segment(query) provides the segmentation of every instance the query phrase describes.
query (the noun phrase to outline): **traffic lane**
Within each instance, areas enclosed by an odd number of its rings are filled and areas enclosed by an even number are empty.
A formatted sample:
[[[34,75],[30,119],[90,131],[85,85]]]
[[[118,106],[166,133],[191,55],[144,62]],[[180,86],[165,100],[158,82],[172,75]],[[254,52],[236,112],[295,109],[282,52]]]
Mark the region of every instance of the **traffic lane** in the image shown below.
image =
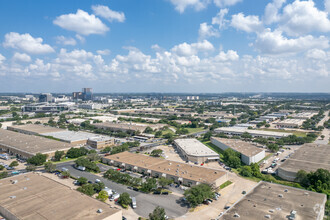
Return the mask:
[[[152,212],[155,207],[159,206],[164,208],[168,216],[172,218],[178,217],[183,215],[189,210],[186,206],[180,203],[180,197],[175,195],[157,195],[147,194],[140,192],[128,189],[127,186],[113,182],[109,180],[91,173],[87,172],[80,171],[73,167],[73,162],[64,164],[58,164],[56,168],[60,169],[64,167],[67,168],[71,175],[76,178],[80,177],[84,177],[94,182],[97,179],[101,180],[107,187],[114,190],[118,193],[122,193],[125,192],[129,193],[131,197],[136,197],[137,201],[137,208],[133,210],[139,215],[144,217],[148,217],[148,214]]]

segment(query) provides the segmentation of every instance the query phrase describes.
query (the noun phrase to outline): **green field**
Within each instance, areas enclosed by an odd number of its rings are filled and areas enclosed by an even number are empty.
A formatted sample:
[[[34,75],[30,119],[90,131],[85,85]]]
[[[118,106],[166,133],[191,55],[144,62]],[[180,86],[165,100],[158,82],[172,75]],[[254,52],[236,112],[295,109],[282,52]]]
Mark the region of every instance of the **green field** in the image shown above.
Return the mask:
[[[205,127],[201,127],[197,128],[185,128],[189,131],[188,135],[189,134],[200,132],[205,130],[207,130],[203,128]]]
[[[223,150],[222,150],[213,144],[212,145],[211,141],[203,141],[205,142],[201,142],[204,144],[214,151],[220,155],[220,158],[222,158],[222,156]]]
[[[262,128],[264,129],[259,129],[257,130],[269,131],[276,132],[291,133],[297,136],[298,137],[306,137],[307,133],[306,135],[306,132],[291,130],[284,130],[274,129],[270,129]]]

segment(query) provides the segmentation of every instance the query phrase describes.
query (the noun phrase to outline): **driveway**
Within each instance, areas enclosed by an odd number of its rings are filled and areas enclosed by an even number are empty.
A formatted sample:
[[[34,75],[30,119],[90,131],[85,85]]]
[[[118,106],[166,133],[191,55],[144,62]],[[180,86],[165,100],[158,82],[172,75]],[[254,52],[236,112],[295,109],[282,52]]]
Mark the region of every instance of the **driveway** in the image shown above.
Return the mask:
[[[185,214],[189,209],[184,205],[180,204],[180,197],[176,195],[157,195],[147,194],[140,192],[138,192],[128,189],[127,186],[113,182],[98,175],[93,174],[88,172],[84,172],[76,169],[73,166],[73,162],[67,162],[65,163],[57,164],[57,168],[60,169],[64,167],[68,169],[71,175],[75,177],[84,177],[94,182],[97,179],[101,180],[107,187],[114,190],[118,193],[122,193],[125,192],[129,193],[131,197],[135,197],[137,201],[137,208],[133,211],[140,216],[144,217],[148,217],[148,214],[152,212],[157,206],[163,207],[167,215],[171,218],[176,218]],[[104,170],[107,166],[102,167]]]

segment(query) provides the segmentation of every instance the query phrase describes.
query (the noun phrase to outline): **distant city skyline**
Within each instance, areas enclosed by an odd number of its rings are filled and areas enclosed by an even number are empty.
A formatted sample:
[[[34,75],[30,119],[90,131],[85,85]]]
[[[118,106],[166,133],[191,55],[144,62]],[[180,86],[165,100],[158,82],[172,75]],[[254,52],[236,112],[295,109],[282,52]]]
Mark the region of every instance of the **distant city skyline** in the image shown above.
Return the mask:
[[[330,34],[330,0],[271,0],[267,1],[259,0],[252,1],[242,0],[145,0],[133,1],[129,0],[97,1],[44,1],[40,0],[28,1],[0,1],[0,92],[69,93],[86,88],[93,88],[93,93],[146,93],[150,92],[163,93],[281,92],[330,92]]]

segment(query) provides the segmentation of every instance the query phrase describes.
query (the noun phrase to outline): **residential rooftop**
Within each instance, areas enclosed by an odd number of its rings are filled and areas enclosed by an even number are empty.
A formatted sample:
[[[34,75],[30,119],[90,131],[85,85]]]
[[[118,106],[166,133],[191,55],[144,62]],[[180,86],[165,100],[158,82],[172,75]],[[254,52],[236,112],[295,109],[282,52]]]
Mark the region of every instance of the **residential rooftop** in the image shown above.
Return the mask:
[[[190,139],[177,139],[173,141],[180,147],[180,148],[186,152],[186,154],[193,156],[220,156],[216,152],[212,150],[208,147],[196,139],[192,138]]]
[[[226,145],[232,149],[240,153],[249,157],[251,157],[258,154],[263,151],[264,151],[264,149],[256,147],[256,146],[252,144],[241,140],[233,139],[222,138],[216,137],[212,137],[212,139],[214,139]]]
[[[256,187],[239,201],[224,214],[220,219],[229,220],[243,219],[245,220],[268,219],[287,219],[291,211],[296,210],[296,220],[307,220],[320,219],[324,214],[324,207],[326,200],[326,195],[301,189],[286,186],[272,183],[264,182],[261,181]],[[238,215],[241,217],[234,217]]]
[[[0,129],[0,146],[3,145],[11,147],[9,148],[19,149],[20,151],[25,152],[32,154],[41,153],[45,153],[54,152],[58,150],[66,150],[74,146],[70,145],[70,144],[54,140],[43,137],[31,135],[24,134],[12,131],[4,130],[5,129]]]
[[[152,170],[170,175],[181,177],[187,179],[189,179],[203,183],[212,183],[218,179],[226,174],[226,172],[218,170],[201,167],[173,161],[163,159],[154,157],[146,156],[146,155],[127,152],[124,152],[116,154],[107,156],[105,158],[110,160],[117,161],[121,163],[130,164],[130,165]]]
[[[319,168],[330,170],[330,145],[322,145],[311,143],[309,144],[305,144],[295,151],[296,152],[279,167],[287,171],[296,172],[300,170],[304,170],[308,172],[317,170]]]
[[[107,204],[90,197],[56,181],[36,173],[27,173],[0,180],[0,212],[2,207],[18,219],[29,219],[33,220],[38,219],[60,220],[65,219],[105,219],[111,216],[116,220],[121,219],[121,210],[114,208],[112,208]],[[101,213],[97,213],[99,209],[103,209]],[[5,216],[7,212],[1,214]]]

